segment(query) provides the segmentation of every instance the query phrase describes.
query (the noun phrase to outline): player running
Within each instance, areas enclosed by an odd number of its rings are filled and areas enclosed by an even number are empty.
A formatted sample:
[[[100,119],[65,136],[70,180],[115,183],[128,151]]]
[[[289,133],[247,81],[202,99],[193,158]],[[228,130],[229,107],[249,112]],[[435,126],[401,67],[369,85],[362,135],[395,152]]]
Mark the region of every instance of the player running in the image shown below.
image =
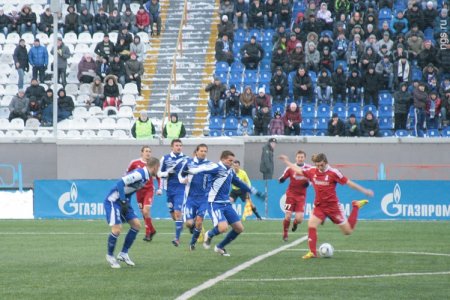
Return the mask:
[[[134,241],[140,229],[140,223],[130,203],[131,196],[138,190],[144,187],[149,180],[152,180],[152,176],[156,176],[160,163],[158,159],[154,158],[149,158],[145,167],[136,169],[122,177],[111,190],[104,201],[104,207],[106,215],[106,219],[111,228],[111,232],[108,238],[106,259],[110,264],[112,268],[121,268],[117,260],[125,262],[127,265],[134,266],[135,264],[129,257],[128,252]],[[121,251],[115,259],[114,255],[115,247],[122,228],[122,223],[125,221],[130,224],[130,228],[127,234]]]
[[[230,151],[226,150],[221,153],[220,162],[204,164],[195,168],[190,169],[189,173],[194,175],[203,172],[211,175],[211,188],[208,194],[208,200],[209,204],[208,211],[213,222],[214,228],[205,233],[204,244],[205,249],[209,249],[213,237],[227,231],[229,223],[232,229],[220,243],[215,246],[214,251],[223,256],[230,256],[224,247],[234,240],[244,229],[243,225],[238,215],[231,204],[229,196],[232,183],[245,192],[250,192],[263,199],[265,195],[254,188],[248,186],[239,179],[232,168],[232,164],[235,158],[234,154]]]
[[[152,241],[153,237],[156,233],[156,231],[152,223],[151,214],[151,207],[153,203],[154,189],[154,184],[153,179],[148,181],[143,188],[136,192],[136,196],[139,208],[143,216],[145,227],[145,236],[143,240],[148,242]],[[151,148],[148,146],[143,146],[141,149],[141,157],[130,162],[130,163],[127,169],[127,173],[139,168],[143,168],[151,157]],[[157,195],[162,195],[161,185],[161,181],[159,177],[156,177],[158,184]]]
[[[286,192],[285,213],[285,217],[283,221],[283,239],[286,243],[288,240],[288,232],[291,220],[292,213],[295,213],[295,217],[293,222],[292,231],[295,232],[304,219],[304,215],[306,199],[306,193],[309,182],[305,176],[299,174],[291,168],[287,167],[282,175],[279,179],[279,182],[282,183],[289,178],[289,185]],[[311,166],[305,164],[306,153],[300,149],[296,154],[296,166],[297,166],[305,170],[310,168]]]
[[[183,164],[178,175],[180,182],[186,183],[183,207],[183,217],[185,224],[188,228],[192,228],[192,237],[188,248],[192,251],[195,250],[196,245],[201,233],[203,225],[204,216],[208,208],[208,194],[210,187],[210,175],[201,172],[195,175],[189,175],[188,171],[204,164],[211,163],[207,160],[208,146],[205,144],[201,144],[196,147],[195,153],[195,157],[187,159]]]
[[[346,177],[338,170],[329,166],[327,158],[325,154],[321,153],[312,156],[312,160],[315,166],[308,169],[304,169],[290,162],[287,156],[283,155],[279,157],[285,164],[296,172],[304,176],[310,180],[314,187],[315,191],[314,209],[308,223],[308,242],[310,251],[302,259],[308,259],[317,257],[316,245],[317,243],[317,227],[328,217],[333,223],[338,225],[344,235],[350,235],[356,226],[359,209],[370,201],[366,200],[352,201],[352,210],[348,220],[345,215],[343,210],[339,204],[338,198],[336,194],[336,184],[346,184],[351,188],[361,192],[367,196],[372,197],[374,192],[359,185]]]
[[[244,192],[239,188],[234,185],[232,185],[232,189],[230,195],[230,199],[232,203],[236,203],[235,202],[239,197],[245,205],[246,201],[250,202],[252,209],[253,213],[254,213],[258,220],[263,220],[257,211],[257,210],[255,206],[252,202],[250,198],[250,196],[248,192]],[[234,171],[240,180],[246,184],[250,187],[251,187],[251,182],[245,170],[241,169],[240,166],[240,162],[239,160],[235,160],[232,166]]]
[[[161,158],[160,169],[157,176],[164,179],[164,183],[163,185],[166,191],[167,197],[167,204],[172,218],[175,222],[175,237],[172,241],[172,244],[177,247],[179,246],[179,239],[183,228],[182,211],[182,206],[183,202],[185,185],[179,181],[178,173],[181,168],[182,164],[187,158],[182,152],[182,141],[179,139],[173,139],[171,143],[171,152]]]

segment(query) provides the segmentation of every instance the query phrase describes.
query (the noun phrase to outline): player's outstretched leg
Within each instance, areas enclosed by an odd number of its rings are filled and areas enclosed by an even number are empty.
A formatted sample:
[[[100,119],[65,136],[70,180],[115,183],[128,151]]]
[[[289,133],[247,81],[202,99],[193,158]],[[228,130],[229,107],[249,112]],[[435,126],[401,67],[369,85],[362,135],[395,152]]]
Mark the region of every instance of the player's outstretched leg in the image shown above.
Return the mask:
[[[313,227],[309,227],[308,230],[308,243],[310,251],[301,258],[306,259],[308,259],[317,257],[316,244],[317,246],[317,229]]]
[[[114,268],[120,268],[120,266],[115,257],[114,256],[114,250],[117,242],[118,236],[119,235],[116,235],[111,232],[108,237],[107,250],[106,259],[113,269]]]
[[[217,225],[213,229],[205,232],[203,246],[205,249],[209,249],[211,245],[212,238],[217,235],[221,233],[220,232]]]
[[[290,219],[288,220],[289,219],[284,219],[283,222],[283,239],[286,243],[288,240],[288,231],[290,224]]]
[[[361,200],[356,200],[352,201],[352,210],[348,220],[349,223],[351,228],[354,229],[356,225],[358,216],[359,209],[369,203],[369,201],[365,199]]]

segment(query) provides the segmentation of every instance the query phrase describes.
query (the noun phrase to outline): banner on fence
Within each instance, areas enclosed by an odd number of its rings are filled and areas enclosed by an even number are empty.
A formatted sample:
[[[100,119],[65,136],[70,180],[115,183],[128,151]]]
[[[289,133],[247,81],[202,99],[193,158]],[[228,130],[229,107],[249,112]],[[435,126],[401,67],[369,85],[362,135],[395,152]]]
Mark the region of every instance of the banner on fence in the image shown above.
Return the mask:
[[[374,220],[389,219],[412,220],[450,220],[450,182],[444,181],[357,181],[361,184],[374,190],[375,196],[370,199],[370,203],[361,210],[359,215],[360,219],[369,219]],[[35,182],[34,201],[34,218],[100,219],[104,218],[103,202],[111,187],[115,184],[115,180],[39,180]],[[280,184],[275,180],[269,180],[268,185],[267,218],[280,219],[284,217],[285,192],[288,183]],[[364,195],[345,186],[338,186],[337,190],[339,198],[345,212],[349,214],[352,208],[351,201],[362,199]],[[164,194],[160,196],[155,195],[152,211],[152,218],[170,218],[166,204],[166,198]],[[314,189],[310,186],[307,192],[307,201],[305,209],[305,218],[309,217],[313,209]],[[266,214],[264,201],[252,196],[253,202],[262,216]],[[265,191],[265,180],[253,180],[253,186],[261,191]],[[239,199],[235,205],[236,210],[241,217],[245,205]],[[132,204],[136,212],[139,212],[133,195]],[[253,214],[249,219],[255,218]]]

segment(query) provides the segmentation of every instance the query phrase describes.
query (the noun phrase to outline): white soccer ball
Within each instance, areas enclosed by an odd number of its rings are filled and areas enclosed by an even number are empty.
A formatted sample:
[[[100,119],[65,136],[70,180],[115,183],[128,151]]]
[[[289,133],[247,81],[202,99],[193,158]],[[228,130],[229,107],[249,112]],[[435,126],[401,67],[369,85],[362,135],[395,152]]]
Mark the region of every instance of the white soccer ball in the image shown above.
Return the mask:
[[[334,252],[334,249],[332,245],[328,243],[323,243],[319,248],[319,253],[321,257],[328,258],[332,257]]]

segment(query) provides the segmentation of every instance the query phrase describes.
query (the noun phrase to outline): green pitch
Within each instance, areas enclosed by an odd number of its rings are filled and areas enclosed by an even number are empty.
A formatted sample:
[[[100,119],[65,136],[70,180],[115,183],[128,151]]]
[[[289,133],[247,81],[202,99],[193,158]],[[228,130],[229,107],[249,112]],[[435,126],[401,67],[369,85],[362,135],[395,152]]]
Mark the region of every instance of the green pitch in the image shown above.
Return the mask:
[[[189,232],[183,230],[180,248],[176,248],[171,243],[174,226],[170,220],[155,220],[155,226],[159,232],[151,243],[142,242],[142,231],[129,254],[137,267],[129,267],[123,264],[121,269],[111,269],[105,259],[108,227],[104,221],[66,221],[62,220],[4,221],[0,222],[0,251],[1,255],[0,272],[0,299],[174,299],[187,291],[252,259],[295,241],[306,235],[306,225],[302,224],[295,233],[289,232],[289,243],[281,242],[281,221],[245,221],[246,232],[226,248],[232,257],[221,257],[212,250],[205,250],[200,244],[194,252],[188,251]],[[408,299],[450,299],[450,222],[359,222],[352,236],[343,236],[337,227],[327,221],[319,230],[319,243],[328,242],[334,246],[335,252],[332,259],[313,259],[305,261],[300,258],[307,250],[307,243],[303,242],[258,262],[194,295],[193,299]],[[122,245],[124,234],[119,238],[117,254]],[[213,245],[223,238],[219,236],[214,238]],[[212,225],[208,220],[206,224],[207,229]]]

